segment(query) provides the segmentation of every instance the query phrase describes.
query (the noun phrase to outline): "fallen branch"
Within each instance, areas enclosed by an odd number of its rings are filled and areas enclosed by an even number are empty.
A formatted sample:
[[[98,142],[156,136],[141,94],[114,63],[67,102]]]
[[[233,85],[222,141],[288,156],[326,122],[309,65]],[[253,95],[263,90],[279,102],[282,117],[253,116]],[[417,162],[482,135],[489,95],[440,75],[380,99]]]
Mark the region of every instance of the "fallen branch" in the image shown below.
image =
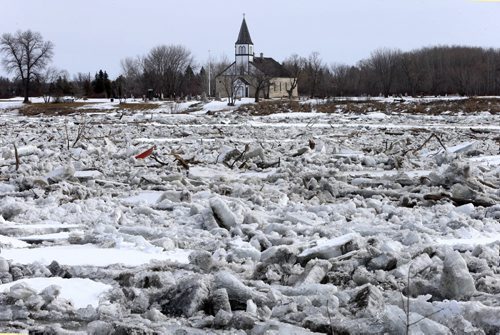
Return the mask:
[[[280,162],[281,158],[279,156],[278,161],[274,162],[270,162],[270,163],[262,161],[263,162],[259,162],[256,164],[258,168],[264,169],[274,167],[278,167],[280,166]]]
[[[249,149],[249,145],[247,144],[246,143],[244,151],[240,153],[240,155],[236,158],[235,159],[233,162],[230,166],[230,168],[233,168],[236,162],[240,160]]]
[[[175,159],[184,169],[189,170],[189,164],[178,154],[174,152],[172,152],[171,155],[172,155],[176,158]]]
[[[85,135],[88,125],[86,118],[83,115],[81,118],[81,122],[78,126],[77,136],[72,145],[73,149],[79,141],[81,139],[85,138]]]
[[[297,157],[302,155],[308,151],[310,149],[307,147],[302,148],[298,149],[296,153],[292,154],[291,158],[292,157]]]
[[[476,129],[471,127],[470,130],[473,133],[491,133],[491,131],[486,129]]]
[[[446,152],[447,150],[447,149],[444,145],[439,137],[434,133],[432,133],[418,148],[413,150],[413,153],[415,153],[421,150],[433,137],[437,139],[439,143]],[[408,151],[405,152],[405,153],[406,154]]]
[[[158,156],[154,153],[149,156],[154,160],[161,165],[166,166],[170,164],[164,162],[160,160],[159,160]]]
[[[453,197],[452,195],[445,193],[441,193],[437,194],[427,194],[423,196],[423,199],[426,200],[438,201],[444,199],[448,199],[452,201],[457,205],[473,204],[475,206],[490,207],[496,205],[497,203],[495,200],[484,197],[478,197],[473,199]]]

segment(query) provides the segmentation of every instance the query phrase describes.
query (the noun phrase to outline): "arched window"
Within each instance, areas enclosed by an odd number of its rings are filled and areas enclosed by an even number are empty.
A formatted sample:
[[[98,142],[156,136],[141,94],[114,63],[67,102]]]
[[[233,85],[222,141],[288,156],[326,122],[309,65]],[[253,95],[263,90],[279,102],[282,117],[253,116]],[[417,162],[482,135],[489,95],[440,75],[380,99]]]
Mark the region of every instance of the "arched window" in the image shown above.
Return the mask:
[[[239,48],[239,52],[237,53],[241,54],[245,54],[245,47],[244,46],[240,46]]]

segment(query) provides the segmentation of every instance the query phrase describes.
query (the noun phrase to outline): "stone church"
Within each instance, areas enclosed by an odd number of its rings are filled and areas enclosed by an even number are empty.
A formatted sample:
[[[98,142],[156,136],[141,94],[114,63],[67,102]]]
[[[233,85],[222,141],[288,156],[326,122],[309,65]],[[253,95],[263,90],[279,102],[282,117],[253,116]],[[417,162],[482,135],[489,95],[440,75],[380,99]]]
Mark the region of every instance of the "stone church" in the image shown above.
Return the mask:
[[[220,97],[227,97],[231,95],[236,98],[249,97],[255,98],[257,91],[260,98],[279,98],[288,97],[288,92],[296,82],[296,78],[291,77],[288,71],[278,62],[272,58],[263,56],[262,52],[257,58],[254,53],[254,46],[252,42],[245,18],[243,19],[237,40],[235,44],[235,61],[219,74],[216,76],[216,94]],[[292,93],[292,97],[297,98],[298,96],[296,83]]]

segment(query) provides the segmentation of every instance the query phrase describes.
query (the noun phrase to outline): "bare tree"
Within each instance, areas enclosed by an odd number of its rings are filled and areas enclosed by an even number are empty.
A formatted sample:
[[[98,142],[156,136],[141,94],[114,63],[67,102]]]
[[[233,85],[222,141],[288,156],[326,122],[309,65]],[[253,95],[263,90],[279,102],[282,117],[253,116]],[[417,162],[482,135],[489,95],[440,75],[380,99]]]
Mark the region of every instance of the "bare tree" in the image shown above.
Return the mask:
[[[54,67],[48,67],[46,70],[38,74],[37,79],[40,85],[43,97],[44,103],[50,103],[53,96],[56,92],[56,88],[55,85],[57,81],[60,76],[64,75],[63,71],[60,70]]]
[[[40,33],[29,30],[25,31],[17,31],[15,35],[8,33],[3,34],[0,40],[0,53],[5,54],[2,63],[7,72],[16,74],[17,79],[21,79],[24,89],[24,103],[29,103],[29,97],[30,82],[45,68],[52,58],[54,45],[49,41],[44,41]]]
[[[211,84],[215,91],[219,91],[216,88],[218,82],[220,87],[228,98],[228,106],[234,106],[237,90],[236,83],[238,79],[241,75],[240,69],[236,68],[236,63],[231,63],[226,55],[222,55],[220,59],[212,60],[211,67],[214,74],[210,77],[213,81]],[[216,93],[221,93],[220,91]]]
[[[394,81],[401,53],[401,51],[397,49],[391,50],[393,49],[381,48],[383,49],[378,49],[373,52],[368,62],[370,68],[376,76],[383,94],[387,97],[391,93],[391,89]]]
[[[144,74],[146,82],[154,88],[156,92],[170,96],[175,96],[179,94],[179,90],[181,86],[181,79],[186,69],[193,61],[190,51],[184,47],[179,45],[161,45],[152,49],[144,59]]]
[[[75,88],[75,95],[77,98],[88,97],[92,92],[92,83],[91,85],[92,79],[90,73],[83,73],[79,72],[73,77],[73,81]]]
[[[288,94],[288,97],[291,101],[293,94],[294,90],[296,89],[299,81],[299,79],[302,75],[305,67],[306,60],[295,53],[288,58],[284,60],[283,65],[290,75],[289,84],[290,84],[286,90]]]
[[[121,61],[122,74],[124,78],[123,88],[125,97],[126,96],[134,95],[137,96],[144,94],[145,90],[143,79],[144,69],[144,59],[138,56],[134,58],[128,57],[122,60]]]
[[[309,96],[312,98],[317,95],[321,79],[321,75],[324,68],[325,67],[322,61],[318,52],[312,52],[309,56],[307,60],[305,68],[305,72],[307,77],[306,81],[308,82],[309,92]]]
[[[331,64],[331,77],[333,93],[336,96],[344,96],[348,89],[348,85],[350,77],[350,73],[351,67],[347,65],[341,64]]]
[[[255,90],[255,102],[260,102],[261,93],[264,98],[269,98],[269,91],[272,84],[270,80],[274,77],[270,74],[271,72],[266,70],[265,68],[261,69],[256,68],[255,66],[251,66],[249,70],[249,83]]]
[[[228,66],[226,62],[225,68],[222,72],[223,74],[218,77],[218,80],[222,81],[222,85],[226,94],[228,98],[228,106],[235,106],[235,101],[237,89],[236,85],[237,81],[240,76],[240,73],[237,68],[235,63]],[[220,67],[225,65],[219,64]]]

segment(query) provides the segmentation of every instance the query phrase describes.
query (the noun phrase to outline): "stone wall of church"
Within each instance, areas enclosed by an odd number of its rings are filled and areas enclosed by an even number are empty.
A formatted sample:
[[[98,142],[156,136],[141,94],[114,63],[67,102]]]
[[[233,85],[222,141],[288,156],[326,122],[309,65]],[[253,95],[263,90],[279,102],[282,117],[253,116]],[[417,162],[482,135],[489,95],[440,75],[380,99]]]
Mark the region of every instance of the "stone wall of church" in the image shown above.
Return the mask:
[[[271,82],[271,85],[269,93],[269,97],[272,98],[288,98],[288,94],[287,89],[290,89],[292,82],[293,79],[289,78],[282,77],[280,78],[273,78]],[[297,98],[298,94],[297,87],[295,87],[293,91],[292,96],[293,98]]]
[[[287,89],[291,88],[292,79],[290,78],[280,77],[282,78],[273,78],[271,81],[271,86],[269,90],[269,98],[288,98],[288,94]],[[220,76],[216,78],[216,90],[215,88],[216,97],[223,98],[228,97],[228,93],[226,88],[224,84],[224,77]],[[250,86],[249,89],[249,97],[255,97],[255,89]],[[293,91],[292,98],[298,98],[298,91],[296,86]],[[265,93],[261,90],[260,94],[263,99]],[[250,82],[251,78],[245,78]]]

